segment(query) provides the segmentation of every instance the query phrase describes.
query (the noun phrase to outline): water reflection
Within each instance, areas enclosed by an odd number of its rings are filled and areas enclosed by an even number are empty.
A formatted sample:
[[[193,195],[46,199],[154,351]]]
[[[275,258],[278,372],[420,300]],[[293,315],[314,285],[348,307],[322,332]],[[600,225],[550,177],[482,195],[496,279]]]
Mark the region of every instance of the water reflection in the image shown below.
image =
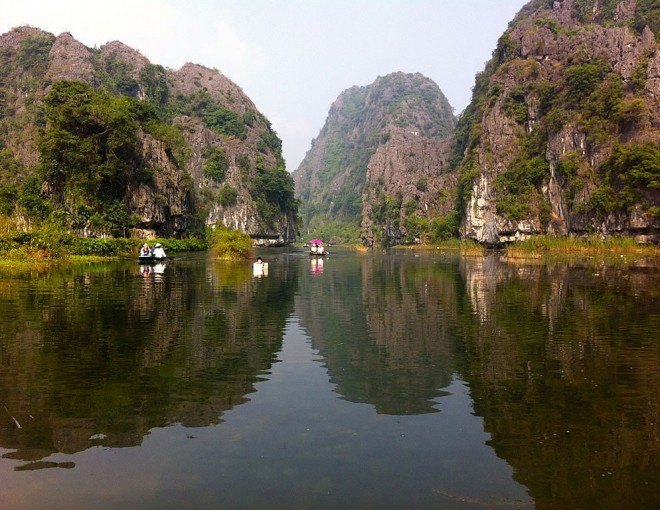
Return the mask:
[[[528,490],[537,508],[656,508],[660,478],[660,272],[656,265],[583,262],[545,264],[509,261],[495,255],[473,258],[392,252],[360,254],[338,250],[327,261],[301,253],[269,252],[270,275],[255,275],[251,263],[217,263],[200,257],[171,261],[158,275],[129,263],[83,265],[40,272],[0,272],[0,415],[0,446],[8,451],[3,457],[22,461],[14,469],[33,473],[79,471],[76,453],[94,446],[121,447],[142,445],[147,434],[167,436],[160,428],[175,424],[203,429],[189,437],[206,436],[202,465],[186,443],[163,441],[173,464],[186,465],[180,506],[196,488],[212,501],[224,501],[228,487],[236,504],[249,500],[253,507],[272,505],[271,493],[257,493],[255,487],[267,486],[278,495],[281,508],[304,507],[311,490],[319,507],[338,506],[346,492],[364,507],[384,507],[411,494],[418,508],[481,508],[526,507],[511,477]]]
[[[660,275],[656,267],[636,266],[621,267],[589,264],[534,265],[515,263],[504,264],[494,257],[461,263],[471,310],[480,321],[461,320],[460,333],[466,339],[465,376],[471,383],[476,412],[483,416],[495,450],[515,468],[517,479],[528,486],[539,508],[651,508],[660,502],[657,490],[660,467],[660,345],[657,334],[660,329]]]
[[[372,404],[379,414],[424,414],[442,409],[441,395],[456,373],[471,384],[475,412],[484,417],[494,450],[515,468],[516,479],[529,487],[540,508],[649,508],[660,502],[657,490],[660,474],[660,353],[660,274],[656,265],[574,263],[534,264],[503,260],[498,256],[442,260],[391,255],[333,260],[323,280],[303,282],[307,286],[295,305],[314,347],[321,352],[336,390],[348,401]]]
[[[154,277],[157,281],[161,280],[165,272],[166,267],[166,263],[160,262],[150,264],[142,264],[138,266],[138,270],[140,275],[145,278]]]
[[[310,256],[310,274],[314,276],[320,275],[323,273],[324,263],[324,258],[320,256]]]
[[[312,345],[323,354],[332,382],[337,386],[336,391],[349,401],[373,404],[379,413],[399,415],[437,412],[436,399],[444,394],[441,389],[451,384],[454,368],[454,350],[448,327],[456,313],[450,310],[454,302],[443,304],[445,296],[453,294],[455,284],[451,267],[428,260],[414,263],[397,257],[344,257],[338,255],[329,263],[323,279],[302,280],[304,287],[296,304],[296,311],[312,339]]]
[[[248,268],[197,261],[153,267],[146,280],[143,267],[113,265],[81,266],[36,277],[24,274],[3,274],[0,313],[4,319],[0,325],[0,392],[5,412],[15,422],[0,429],[0,445],[15,451],[4,456],[33,462],[56,452],[74,453],[96,445],[118,447],[138,445],[150,429],[178,422],[186,426],[204,426],[220,422],[225,411],[246,400],[259,376],[270,367],[280,346],[286,318],[292,311],[295,276],[255,287]]]

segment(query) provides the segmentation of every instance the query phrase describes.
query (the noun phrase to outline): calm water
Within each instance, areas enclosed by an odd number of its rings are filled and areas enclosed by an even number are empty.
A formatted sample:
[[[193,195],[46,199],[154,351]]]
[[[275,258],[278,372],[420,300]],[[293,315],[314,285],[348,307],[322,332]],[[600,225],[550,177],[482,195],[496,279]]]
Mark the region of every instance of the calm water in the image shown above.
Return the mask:
[[[660,273],[658,265],[598,262],[538,264],[506,262],[496,255],[474,258],[434,254],[336,252],[319,261],[295,251],[264,251],[270,274],[255,279],[250,264],[210,261],[203,255],[183,256],[161,268],[140,268],[133,260],[26,271],[0,271],[0,509],[180,509],[184,508],[363,509],[657,509],[660,504]]]

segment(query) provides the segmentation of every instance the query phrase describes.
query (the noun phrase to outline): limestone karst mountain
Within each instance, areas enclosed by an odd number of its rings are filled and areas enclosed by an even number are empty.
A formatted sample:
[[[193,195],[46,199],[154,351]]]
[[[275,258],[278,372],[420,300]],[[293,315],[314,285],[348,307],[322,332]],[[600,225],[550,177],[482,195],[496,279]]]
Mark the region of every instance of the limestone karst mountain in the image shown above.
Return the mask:
[[[580,235],[597,232],[603,235],[624,234],[643,240],[658,240],[660,219],[660,55],[656,42],[660,28],[660,7],[653,1],[534,0],[525,6],[501,37],[490,61],[477,77],[472,100],[457,129],[454,159],[460,162],[461,186],[458,194],[463,221],[461,235],[489,244],[498,244],[536,234]]]
[[[437,85],[420,74],[394,73],[380,78],[368,86],[351,88],[343,92],[332,105],[325,124],[300,166],[294,173],[297,194],[301,199],[304,225],[313,228],[325,221],[343,221],[360,228],[365,243],[371,244],[375,241],[399,242],[410,233],[403,224],[408,210],[423,216],[430,210],[439,211],[445,204],[437,191],[447,186],[442,171],[448,159],[448,139],[456,123],[451,106]]]
[[[316,228],[326,220],[356,221],[365,245],[379,240],[387,244],[410,243],[457,235],[494,246],[539,234],[576,235],[627,235],[644,242],[660,240],[660,58],[657,41],[660,25],[660,6],[652,0],[534,0],[525,5],[499,40],[491,59],[476,77],[472,100],[454,127],[453,115],[437,86],[419,75],[395,74],[381,78],[368,87],[355,87],[342,93],[331,108],[326,123],[294,175],[306,225]]]
[[[56,36],[32,27],[20,27],[0,36],[0,213],[17,217],[26,225],[48,217],[84,235],[186,236],[202,232],[205,226],[222,224],[248,233],[269,243],[284,244],[294,240],[297,205],[293,196],[293,180],[285,170],[280,141],[269,122],[240,87],[214,69],[190,63],[175,71],[152,63],[139,52],[115,40],[98,48],[87,48],[68,33]]]

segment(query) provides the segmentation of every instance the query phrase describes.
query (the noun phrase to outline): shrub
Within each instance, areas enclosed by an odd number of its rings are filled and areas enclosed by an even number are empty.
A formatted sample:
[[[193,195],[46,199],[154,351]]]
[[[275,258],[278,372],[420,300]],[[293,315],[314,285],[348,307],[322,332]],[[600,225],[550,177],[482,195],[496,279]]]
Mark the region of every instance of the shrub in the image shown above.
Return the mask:
[[[454,211],[445,216],[432,219],[430,222],[429,228],[430,240],[433,242],[438,242],[459,237],[459,232],[460,218],[458,212]]]
[[[633,187],[641,189],[647,189],[660,190],[660,150],[657,146],[650,144],[636,144],[628,146],[617,146],[612,155],[602,166],[607,182],[614,183],[619,180],[627,187]]]
[[[212,250],[217,258],[235,260],[246,259],[250,258],[252,250],[252,240],[248,234],[222,226],[216,226],[210,236],[210,245]]]
[[[580,107],[582,102],[593,93],[599,83],[602,81],[609,69],[609,64],[601,59],[596,61],[572,66],[566,69],[566,81],[568,88],[567,100],[574,106]]]
[[[503,107],[504,112],[515,119],[519,123],[525,123],[528,119],[528,109],[525,102],[526,92],[526,86],[519,85],[511,89],[504,102]]]
[[[14,212],[15,206],[16,201],[18,197],[18,191],[16,187],[12,185],[2,185],[0,188],[0,214],[9,215]]]
[[[409,216],[413,214],[416,209],[418,205],[418,201],[414,199],[408,199],[403,206],[406,216]]]
[[[201,112],[203,121],[210,129],[219,134],[238,138],[243,140],[247,138],[247,129],[242,117],[238,114],[210,100],[209,103]]]
[[[497,212],[512,221],[519,221],[532,216],[535,212],[540,216],[545,209],[544,204],[544,198],[538,190],[549,176],[549,164],[544,158],[535,157],[530,159],[520,158],[513,162],[510,168],[497,177],[495,183],[495,188],[498,192],[497,199]]]
[[[35,177],[28,179],[23,186],[23,189],[19,192],[18,203],[32,218],[42,220],[48,217],[52,209],[51,205],[41,192],[41,181]]]
[[[235,204],[238,196],[238,192],[232,187],[225,183],[223,187],[220,189],[219,196],[219,201],[221,205],[225,206],[230,206]]]
[[[285,212],[292,211],[296,214],[298,208],[297,201],[294,196],[294,184],[293,179],[289,173],[282,167],[270,168],[258,167],[257,175],[254,181],[254,186],[252,191],[252,195],[255,200],[260,217],[268,224],[269,224],[278,212]]]
[[[428,179],[425,177],[420,177],[417,181],[415,186],[418,191],[425,192],[428,190]]]
[[[616,113],[616,117],[622,129],[630,128],[640,123],[644,120],[646,109],[646,105],[643,99],[639,98],[634,98],[634,99],[622,101],[619,105]]]
[[[615,192],[608,186],[600,186],[591,193],[588,204],[588,209],[593,212],[604,215],[608,214],[614,210],[616,206],[616,203],[613,197]]]
[[[229,162],[226,151],[220,147],[213,147],[204,152],[204,156],[206,159],[203,166],[203,171],[205,176],[219,182],[223,180],[229,167]]]

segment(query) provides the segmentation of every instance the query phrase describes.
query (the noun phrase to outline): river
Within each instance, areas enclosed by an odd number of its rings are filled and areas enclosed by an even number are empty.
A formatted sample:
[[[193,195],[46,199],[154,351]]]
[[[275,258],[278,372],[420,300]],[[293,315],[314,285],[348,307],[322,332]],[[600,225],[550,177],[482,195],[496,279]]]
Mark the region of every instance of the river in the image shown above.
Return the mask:
[[[660,269],[656,261],[586,259],[548,262],[509,260],[499,253],[469,258],[442,252],[374,251],[366,253],[337,249],[325,258],[313,258],[292,248],[259,251],[268,264],[268,275],[254,276],[250,262],[218,262],[203,254],[183,254],[160,266],[141,266],[130,260],[0,270],[0,509],[219,509],[438,509],[659,509],[660,505]]]

